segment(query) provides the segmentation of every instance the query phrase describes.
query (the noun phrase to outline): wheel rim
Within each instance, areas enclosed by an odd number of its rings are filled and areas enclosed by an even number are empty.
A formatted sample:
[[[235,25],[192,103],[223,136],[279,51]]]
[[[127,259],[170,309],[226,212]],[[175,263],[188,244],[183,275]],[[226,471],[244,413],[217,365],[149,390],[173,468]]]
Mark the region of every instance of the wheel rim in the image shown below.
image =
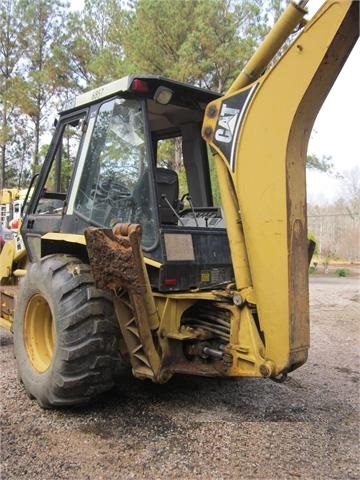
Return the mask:
[[[34,369],[40,373],[45,372],[51,364],[54,352],[55,338],[55,331],[53,317],[48,303],[43,296],[37,294],[30,298],[25,314],[24,331],[25,346],[28,357]]]

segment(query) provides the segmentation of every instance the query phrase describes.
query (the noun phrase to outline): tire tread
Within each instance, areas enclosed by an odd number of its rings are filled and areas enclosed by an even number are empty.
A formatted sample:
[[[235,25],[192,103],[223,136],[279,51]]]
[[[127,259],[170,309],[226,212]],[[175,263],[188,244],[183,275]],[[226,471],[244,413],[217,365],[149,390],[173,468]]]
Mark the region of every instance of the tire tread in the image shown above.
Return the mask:
[[[39,375],[33,386],[31,377],[28,373],[31,368],[30,361],[26,358],[28,365],[23,369],[25,346],[19,347],[19,338],[15,343],[17,355],[22,357],[22,362],[18,362],[21,377],[27,390],[38,402],[44,408],[64,406],[88,403],[91,399],[114,386],[116,377],[122,365],[122,360],[119,347],[120,331],[109,294],[97,288],[91,276],[90,267],[74,256],[68,255],[51,255],[42,259],[36,264],[32,264],[25,278],[23,288],[18,294],[23,297],[19,302],[22,306],[21,311],[25,314],[27,302],[31,296],[31,292],[38,291],[45,297],[50,295],[52,307],[56,314],[57,347],[49,373]],[[15,321],[22,323],[22,319],[16,316]]]

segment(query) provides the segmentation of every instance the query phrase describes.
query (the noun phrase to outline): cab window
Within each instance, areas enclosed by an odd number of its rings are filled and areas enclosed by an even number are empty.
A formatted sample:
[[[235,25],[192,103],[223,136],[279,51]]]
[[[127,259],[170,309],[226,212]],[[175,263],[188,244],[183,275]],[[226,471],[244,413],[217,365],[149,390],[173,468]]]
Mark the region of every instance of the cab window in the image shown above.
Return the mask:
[[[82,116],[63,123],[50,163],[50,167],[38,202],[35,209],[36,213],[42,215],[62,215],[64,212],[65,201],[69,187],[79,149],[81,139],[84,113]]]
[[[157,240],[154,226],[155,208],[152,185],[150,179],[145,140],[142,109],[140,101],[131,99],[123,99],[117,98],[102,104],[98,112],[93,132],[80,181],[75,204],[75,211],[95,225],[111,227],[118,223],[138,223],[142,225],[142,238],[143,246],[151,246]]]

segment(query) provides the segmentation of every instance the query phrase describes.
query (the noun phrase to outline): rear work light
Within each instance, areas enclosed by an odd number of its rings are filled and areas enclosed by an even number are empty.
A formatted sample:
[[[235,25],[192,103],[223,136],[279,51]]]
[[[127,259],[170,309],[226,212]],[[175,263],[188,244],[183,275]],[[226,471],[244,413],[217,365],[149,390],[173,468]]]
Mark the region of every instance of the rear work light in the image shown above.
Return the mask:
[[[134,79],[132,82],[131,87],[131,91],[138,93],[148,93],[149,89],[147,82],[143,81],[145,80],[138,79]]]

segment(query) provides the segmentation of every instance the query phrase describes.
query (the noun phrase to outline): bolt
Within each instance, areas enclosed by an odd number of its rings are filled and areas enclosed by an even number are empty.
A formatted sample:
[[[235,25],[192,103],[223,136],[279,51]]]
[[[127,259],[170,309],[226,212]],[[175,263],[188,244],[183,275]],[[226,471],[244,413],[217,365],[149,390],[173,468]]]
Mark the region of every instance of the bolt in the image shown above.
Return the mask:
[[[217,109],[214,105],[210,105],[207,110],[207,116],[210,118],[214,118],[217,114]]]
[[[233,362],[233,358],[231,354],[226,352],[225,352],[223,356],[223,362],[226,369],[230,368],[232,366]]]
[[[233,302],[236,306],[240,306],[244,303],[244,299],[240,295],[236,293],[237,294],[234,294],[233,298]]]
[[[260,368],[260,372],[263,377],[268,377],[270,374],[270,370],[267,365],[263,364],[261,364],[259,370]]]
[[[272,361],[267,360],[265,363],[261,364],[259,368],[260,374],[264,377],[270,377],[274,371],[274,365]]]
[[[157,380],[160,384],[163,384],[169,381],[172,376],[172,373],[166,370],[162,370],[158,375]]]
[[[213,129],[210,127],[206,127],[204,130],[204,136],[208,138],[212,137],[213,133]]]

